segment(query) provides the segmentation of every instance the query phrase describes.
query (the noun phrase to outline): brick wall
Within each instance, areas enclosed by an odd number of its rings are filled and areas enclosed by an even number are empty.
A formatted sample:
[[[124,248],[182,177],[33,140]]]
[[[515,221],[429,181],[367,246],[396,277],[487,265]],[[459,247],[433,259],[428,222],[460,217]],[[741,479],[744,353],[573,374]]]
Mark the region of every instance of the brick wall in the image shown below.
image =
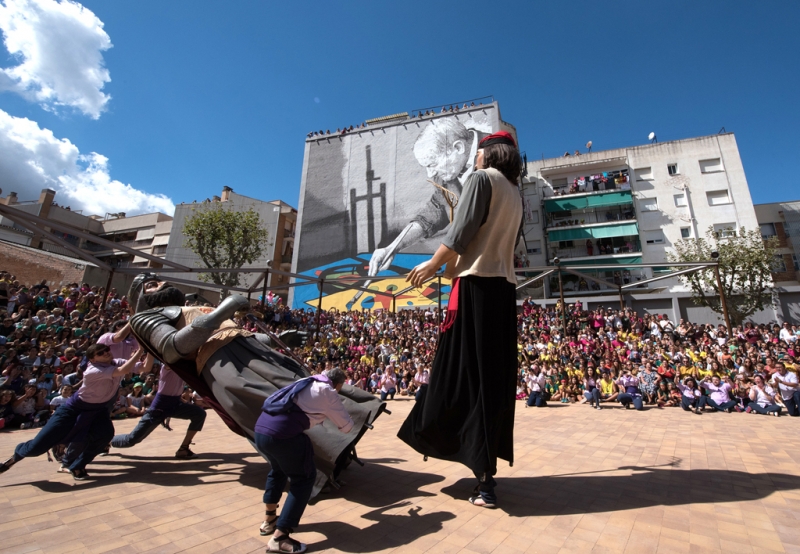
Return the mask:
[[[45,278],[49,286],[58,286],[73,282],[82,283],[87,266],[80,260],[69,261],[63,258],[54,256],[46,252],[3,242],[0,245],[0,270],[5,270],[16,276],[20,283],[30,285],[41,282]]]

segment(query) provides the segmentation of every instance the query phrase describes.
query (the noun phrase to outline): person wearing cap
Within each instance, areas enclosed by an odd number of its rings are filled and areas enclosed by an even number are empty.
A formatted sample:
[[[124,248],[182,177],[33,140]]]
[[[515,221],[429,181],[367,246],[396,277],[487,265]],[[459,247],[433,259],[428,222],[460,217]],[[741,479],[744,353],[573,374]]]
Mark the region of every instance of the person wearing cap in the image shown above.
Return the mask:
[[[126,373],[145,371],[149,371],[153,363],[153,357],[148,354],[145,362],[139,361],[144,351],[138,350],[130,360],[113,359],[110,349],[104,345],[93,344],[86,351],[90,363],[84,375],[83,383],[78,391],[54,413],[34,439],[18,444],[12,457],[0,464],[0,473],[5,472],[22,459],[41,455],[57,445],[72,442],[86,442],[68,468],[76,480],[87,479],[86,465],[102,452],[113,436],[114,429],[109,416],[108,404],[117,394],[120,381]]]
[[[442,326],[427,391],[415,404],[397,436],[423,455],[463,463],[478,479],[477,493],[468,499],[473,505],[491,508],[496,506],[495,479],[498,457],[513,463],[513,433],[517,368],[516,276],[514,272],[514,250],[522,228],[523,212],[517,183],[521,167],[521,159],[514,138],[503,130],[481,140],[476,153],[475,170],[466,181],[448,233],[432,258],[415,267],[406,279],[416,287],[422,286],[443,264],[447,264],[446,274],[452,281],[448,311]]]

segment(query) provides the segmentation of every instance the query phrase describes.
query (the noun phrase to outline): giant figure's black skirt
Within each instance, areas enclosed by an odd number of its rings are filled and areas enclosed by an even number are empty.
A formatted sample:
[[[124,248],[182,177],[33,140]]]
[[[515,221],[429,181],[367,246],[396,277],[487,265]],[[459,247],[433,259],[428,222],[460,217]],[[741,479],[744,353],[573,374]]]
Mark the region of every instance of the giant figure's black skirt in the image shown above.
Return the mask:
[[[513,435],[517,366],[516,300],[514,285],[504,278],[468,276],[460,279],[457,315],[451,327],[441,334],[426,392],[417,402],[398,433],[398,437],[424,456],[463,463],[478,476],[485,473],[496,475],[497,457],[513,463]]]

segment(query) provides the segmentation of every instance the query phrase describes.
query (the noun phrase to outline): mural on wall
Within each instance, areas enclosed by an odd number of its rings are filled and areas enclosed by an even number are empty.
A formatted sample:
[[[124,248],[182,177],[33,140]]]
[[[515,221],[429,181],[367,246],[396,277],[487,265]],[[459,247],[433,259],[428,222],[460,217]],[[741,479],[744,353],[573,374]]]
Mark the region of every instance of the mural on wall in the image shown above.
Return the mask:
[[[367,128],[354,133],[314,140],[307,143],[298,219],[295,272],[314,276],[361,277],[403,275],[434,252],[449,224],[451,211],[444,190],[459,196],[466,179],[473,173],[475,156],[480,138],[499,130],[498,106],[494,103],[430,117],[416,118]],[[344,289],[344,280],[325,288],[323,305],[342,309],[367,307],[364,302],[375,307],[391,297]],[[424,306],[438,303],[441,293],[446,304],[445,283],[439,292],[437,280],[427,291],[412,291],[396,305]],[[317,307],[319,288],[314,284],[294,287],[292,304],[296,307]],[[363,286],[376,290],[401,290],[406,288],[403,278],[358,282]]]

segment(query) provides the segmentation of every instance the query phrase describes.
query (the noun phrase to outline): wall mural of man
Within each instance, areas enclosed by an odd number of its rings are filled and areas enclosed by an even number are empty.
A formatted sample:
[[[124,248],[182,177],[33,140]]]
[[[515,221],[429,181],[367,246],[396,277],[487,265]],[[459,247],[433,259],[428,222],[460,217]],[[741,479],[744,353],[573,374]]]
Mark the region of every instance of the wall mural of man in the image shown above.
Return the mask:
[[[459,111],[367,127],[364,131],[307,142],[293,271],[318,277],[335,278],[350,275],[363,277],[404,274],[434,251],[438,244],[437,239],[449,225],[450,210],[443,191],[432,185],[431,181],[459,196],[465,181],[473,171],[478,140],[500,128],[499,110],[495,103]],[[376,307],[384,298],[366,293],[357,298],[338,287],[325,286],[323,307],[354,308]],[[294,288],[292,302],[293,307],[316,307],[319,291],[316,285]],[[440,291],[436,290],[405,299],[403,305],[436,305]],[[377,291],[390,290],[399,284],[384,280],[369,284]]]

